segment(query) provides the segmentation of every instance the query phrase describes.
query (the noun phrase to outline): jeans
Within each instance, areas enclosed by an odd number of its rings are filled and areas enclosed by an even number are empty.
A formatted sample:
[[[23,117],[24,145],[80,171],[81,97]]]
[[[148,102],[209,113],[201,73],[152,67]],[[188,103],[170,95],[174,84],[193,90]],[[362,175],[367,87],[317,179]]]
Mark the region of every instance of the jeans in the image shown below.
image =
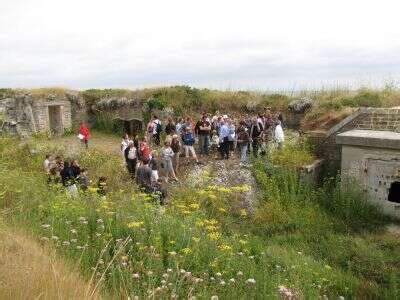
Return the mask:
[[[200,154],[204,154],[208,155],[209,153],[209,135],[207,134],[201,134],[200,133],[199,138]]]
[[[226,137],[220,145],[220,147],[221,155],[222,159],[228,159],[229,157],[229,146],[230,146],[228,138]]]
[[[247,164],[247,155],[248,143],[244,143],[240,145],[240,162],[245,164],[246,162]]]

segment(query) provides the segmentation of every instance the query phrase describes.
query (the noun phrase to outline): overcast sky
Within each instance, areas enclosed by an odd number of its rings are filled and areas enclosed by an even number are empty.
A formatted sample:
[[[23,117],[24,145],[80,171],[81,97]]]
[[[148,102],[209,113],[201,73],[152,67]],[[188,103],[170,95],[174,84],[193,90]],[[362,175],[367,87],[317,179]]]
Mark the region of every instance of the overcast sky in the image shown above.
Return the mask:
[[[0,0],[0,87],[39,87],[60,86],[78,89],[115,87],[134,88],[183,84],[200,87],[228,89],[291,90],[339,85],[354,87],[361,85],[379,85],[387,81],[397,83],[400,78],[400,28],[399,23],[400,1],[340,0],[277,0],[273,1],[231,0],[141,0]]]

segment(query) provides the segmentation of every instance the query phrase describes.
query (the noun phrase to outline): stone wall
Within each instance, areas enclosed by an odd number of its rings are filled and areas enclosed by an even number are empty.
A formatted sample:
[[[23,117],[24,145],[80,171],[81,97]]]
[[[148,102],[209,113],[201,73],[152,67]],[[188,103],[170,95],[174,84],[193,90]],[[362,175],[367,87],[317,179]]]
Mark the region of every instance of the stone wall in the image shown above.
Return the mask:
[[[336,135],[340,133],[354,129],[376,130],[400,132],[400,109],[394,108],[361,108],[356,112],[349,116],[326,132],[312,132],[308,133],[309,138],[313,145],[314,145],[317,156],[324,159],[324,171],[330,174],[335,174],[340,170],[341,162],[341,147],[336,142]]]

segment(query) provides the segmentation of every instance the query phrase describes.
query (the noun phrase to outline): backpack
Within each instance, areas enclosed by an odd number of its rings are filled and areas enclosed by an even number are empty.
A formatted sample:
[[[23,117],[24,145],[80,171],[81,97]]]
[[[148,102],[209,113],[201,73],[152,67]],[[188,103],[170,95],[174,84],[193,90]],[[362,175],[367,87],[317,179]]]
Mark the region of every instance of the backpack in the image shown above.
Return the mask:
[[[156,125],[156,130],[157,134],[161,133],[162,131],[162,127],[160,122],[157,122]]]

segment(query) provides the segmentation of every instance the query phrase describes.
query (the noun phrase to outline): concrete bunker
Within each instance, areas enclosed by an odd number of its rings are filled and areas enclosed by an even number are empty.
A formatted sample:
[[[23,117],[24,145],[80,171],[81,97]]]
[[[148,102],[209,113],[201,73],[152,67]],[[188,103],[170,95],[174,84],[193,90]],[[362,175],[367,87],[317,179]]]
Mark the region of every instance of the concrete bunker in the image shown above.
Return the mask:
[[[126,133],[130,135],[130,136],[134,136],[138,134],[142,131],[143,127],[143,122],[141,119],[135,118],[130,118],[126,119],[121,117],[116,117],[116,122],[119,123],[125,134]]]
[[[368,200],[380,206],[386,214],[400,218],[400,133],[388,131],[358,130],[351,130],[346,132],[338,134],[336,138],[337,143],[341,146],[341,175],[344,186],[349,182],[355,182],[361,186]]]
[[[63,117],[62,112],[63,110],[61,105],[50,105],[48,106],[49,126],[49,130],[53,133],[62,133],[63,131]]]

